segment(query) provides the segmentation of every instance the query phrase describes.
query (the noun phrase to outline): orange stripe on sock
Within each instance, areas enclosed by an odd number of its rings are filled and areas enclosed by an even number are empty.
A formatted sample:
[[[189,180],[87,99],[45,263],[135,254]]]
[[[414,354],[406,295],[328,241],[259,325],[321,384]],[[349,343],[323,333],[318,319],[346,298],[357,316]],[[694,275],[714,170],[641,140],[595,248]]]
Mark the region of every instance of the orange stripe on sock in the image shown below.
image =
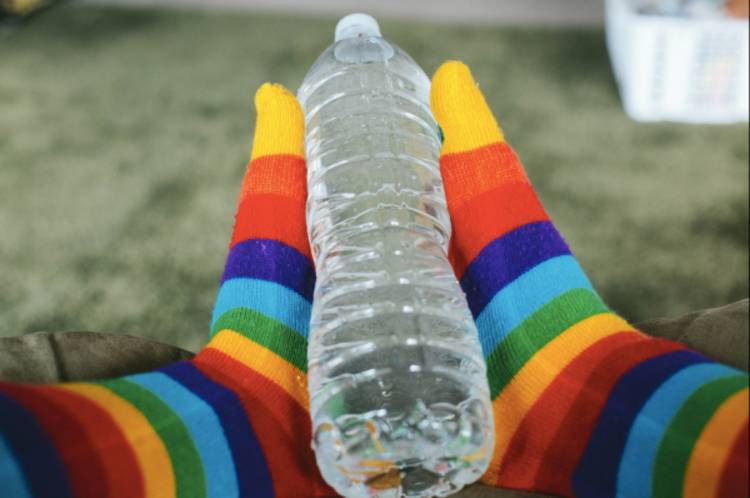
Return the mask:
[[[308,396],[306,374],[272,351],[263,347],[232,330],[226,329],[218,332],[206,347],[215,349],[244,365],[251,368],[275,383],[280,387],[299,404],[302,409],[309,410],[309,394]]]
[[[305,222],[305,203],[298,200],[273,194],[254,194],[246,197],[242,202],[237,213],[230,247],[249,239],[262,238],[277,240],[295,249],[305,256],[312,260]]]
[[[304,205],[306,201],[306,165],[304,159],[298,155],[281,155],[262,156],[249,162],[246,172],[241,185],[239,204],[249,195],[256,194],[274,194],[296,200]]]
[[[513,230],[529,223],[547,221],[549,217],[537,197],[531,185],[527,183],[510,183],[489,190],[474,197],[451,210],[453,230],[449,252],[449,258],[457,276],[460,279],[469,263],[493,240]]]
[[[493,143],[476,149],[443,155],[440,159],[440,168],[446,191],[446,198],[450,209],[455,209],[459,207],[465,202],[489,190],[511,183],[529,183],[529,180],[516,154],[507,143]]]
[[[750,496],[750,485],[748,477],[750,473],[750,464],[749,460],[750,446],[750,433],[748,429],[748,424],[747,420],[744,426],[738,435],[731,448],[727,459],[724,463],[719,490],[717,496],[722,497],[745,497]]]
[[[580,380],[580,390],[576,393],[570,393],[573,401],[544,453],[542,460],[546,462],[555,462],[555,465],[540,465],[533,486],[536,491],[570,496],[574,494],[571,485],[571,478],[584,452],[602,409],[606,404],[614,386],[622,376],[636,365],[655,357],[687,347],[669,340],[648,338],[644,334],[644,340],[626,346],[603,358],[593,366],[588,377]]]
[[[498,485],[501,465],[513,437],[527,414],[545,390],[568,364],[577,356],[597,341],[620,332],[632,330],[630,326],[621,318],[611,313],[602,313],[583,320],[569,328],[538,351],[523,367],[493,401],[493,410],[495,425],[495,443],[493,457],[488,470],[483,477],[483,482],[492,485]]]
[[[145,496],[143,478],[140,472],[134,451],[122,432],[111,416],[87,398],[69,390],[56,386],[41,386],[37,388],[43,395],[57,404],[65,411],[76,418],[85,434],[85,442],[81,440],[77,444],[88,444],[94,450],[103,467],[103,474],[97,479],[107,486],[106,497],[111,498],[137,498]],[[91,480],[90,472],[87,479]]]
[[[119,427],[133,449],[138,462],[141,474],[144,480],[145,492],[146,497],[174,498],[176,493],[176,483],[172,464],[164,444],[142,413],[131,404],[104,387],[96,385],[81,383],[61,384],[61,388],[85,397],[111,416]]]
[[[98,454],[94,451],[80,420],[50,397],[45,395],[45,388],[41,386],[8,383],[2,385],[2,389],[33,414],[48,435],[57,451],[66,471],[74,496],[78,498],[98,498],[107,494],[107,482],[104,476],[105,472]],[[91,480],[91,475],[102,476],[98,479]]]
[[[526,415],[510,442],[499,472],[503,486],[519,489],[531,490],[534,485],[535,477],[540,466],[548,462],[544,459],[545,452],[557,433],[559,427],[587,378],[596,372],[602,359],[628,345],[650,340],[643,335],[630,332],[621,332],[605,338],[590,346],[565,367],[549,385]]]
[[[235,360],[218,349],[211,347],[203,350],[193,361],[214,381],[230,387],[240,398],[253,429],[262,447],[272,478],[276,495],[293,497],[302,496],[335,496],[331,489],[327,487],[320,476],[310,445],[311,437],[311,424],[308,411],[299,406],[298,402],[277,384],[250,367]]]
[[[218,349],[206,348],[199,353],[195,360],[202,370],[206,369],[216,375],[221,375],[223,379],[231,374],[243,373],[234,376],[231,383],[242,396],[253,396],[261,399],[265,399],[264,404],[276,421],[277,428],[289,437],[296,435],[301,439],[310,432],[309,413],[307,409],[303,409],[283,388],[254,369],[240,362]],[[264,434],[257,434],[258,438]]]
[[[748,422],[748,403],[750,402],[749,391],[745,388],[732,396],[723,403],[705,426],[694,446],[686,471],[684,485],[684,498],[703,498],[715,496],[719,498],[718,494],[723,465],[726,461],[732,448],[732,444]]]

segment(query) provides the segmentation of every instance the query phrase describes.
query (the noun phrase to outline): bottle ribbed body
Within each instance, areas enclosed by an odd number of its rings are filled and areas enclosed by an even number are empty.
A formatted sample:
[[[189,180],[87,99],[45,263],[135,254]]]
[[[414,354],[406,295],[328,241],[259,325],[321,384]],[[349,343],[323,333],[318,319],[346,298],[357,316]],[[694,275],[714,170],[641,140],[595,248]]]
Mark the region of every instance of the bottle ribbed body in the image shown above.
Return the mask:
[[[429,79],[406,53],[379,37],[359,36],[338,41],[321,56],[309,73],[298,93],[305,115],[305,143],[308,171],[307,222],[317,275],[311,323],[308,377],[316,456],[324,478],[346,497],[444,496],[479,478],[491,456],[493,430],[485,368],[474,322],[446,254],[451,229],[439,168],[440,133],[428,105]]]

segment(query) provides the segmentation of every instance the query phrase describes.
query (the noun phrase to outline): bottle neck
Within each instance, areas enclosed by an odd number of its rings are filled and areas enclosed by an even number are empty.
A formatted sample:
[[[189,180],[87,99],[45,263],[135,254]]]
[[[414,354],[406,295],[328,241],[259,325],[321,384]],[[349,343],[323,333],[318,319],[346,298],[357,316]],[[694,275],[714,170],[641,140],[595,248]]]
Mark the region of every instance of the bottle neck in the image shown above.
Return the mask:
[[[352,38],[347,38],[339,41],[335,44],[334,51],[335,58],[342,63],[358,64],[375,63],[379,62],[384,63],[391,59],[394,54],[394,49],[392,45],[379,36],[359,36]]]

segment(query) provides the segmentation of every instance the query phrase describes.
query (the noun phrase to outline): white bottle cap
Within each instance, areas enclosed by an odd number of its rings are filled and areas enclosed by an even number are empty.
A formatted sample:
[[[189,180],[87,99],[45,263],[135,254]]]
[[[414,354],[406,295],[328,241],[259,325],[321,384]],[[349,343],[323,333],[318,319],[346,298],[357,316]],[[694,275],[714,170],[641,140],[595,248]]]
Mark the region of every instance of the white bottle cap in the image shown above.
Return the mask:
[[[376,20],[372,17],[363,13],[354,13],[346,16],[339,20],[335,29],[335,41],[337,42],[343,39],[360,36],[381,36],[379,26]]]

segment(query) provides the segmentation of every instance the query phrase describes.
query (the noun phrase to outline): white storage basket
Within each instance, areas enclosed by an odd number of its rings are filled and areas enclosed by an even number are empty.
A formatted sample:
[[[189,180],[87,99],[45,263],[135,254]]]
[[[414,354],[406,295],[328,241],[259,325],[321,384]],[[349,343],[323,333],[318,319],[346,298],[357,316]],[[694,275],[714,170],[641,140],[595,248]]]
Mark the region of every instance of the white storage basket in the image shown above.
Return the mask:
[[[728,123],[748,120],[748,93],[749,89],[748,66],[748,23],[747,19],[719,18],[708,19],[643,15],[635,11],[630,0],[606,0],[606,24],[608,48],[626,112],[634,119],[641,121],[656,121],[661,120],[703,123]]]

